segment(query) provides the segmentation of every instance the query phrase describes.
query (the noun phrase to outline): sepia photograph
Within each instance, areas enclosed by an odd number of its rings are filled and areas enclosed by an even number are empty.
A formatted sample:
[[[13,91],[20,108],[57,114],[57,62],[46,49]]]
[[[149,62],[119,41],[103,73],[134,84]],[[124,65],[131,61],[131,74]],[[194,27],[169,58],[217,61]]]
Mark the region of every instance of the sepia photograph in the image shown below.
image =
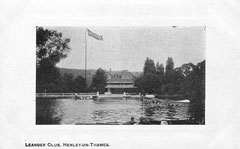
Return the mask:
[[[92,26],[86,27],[72,27],[36,26],[36,125],[62,125],[66,124],[81,125],[193,125],[205,125],[205,36],[206,26],[191,26],[127,27],[96,27]]]

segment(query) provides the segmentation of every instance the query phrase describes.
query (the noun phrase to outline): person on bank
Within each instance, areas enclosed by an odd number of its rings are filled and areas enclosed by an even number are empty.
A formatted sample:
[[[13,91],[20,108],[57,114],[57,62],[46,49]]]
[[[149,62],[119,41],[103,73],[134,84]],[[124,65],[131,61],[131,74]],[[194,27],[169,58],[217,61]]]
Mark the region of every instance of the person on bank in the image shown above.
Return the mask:
[[[137,123],[134,121],[134,117],[131,117],[131,121],[129,123],[133,125],[133,124]]]

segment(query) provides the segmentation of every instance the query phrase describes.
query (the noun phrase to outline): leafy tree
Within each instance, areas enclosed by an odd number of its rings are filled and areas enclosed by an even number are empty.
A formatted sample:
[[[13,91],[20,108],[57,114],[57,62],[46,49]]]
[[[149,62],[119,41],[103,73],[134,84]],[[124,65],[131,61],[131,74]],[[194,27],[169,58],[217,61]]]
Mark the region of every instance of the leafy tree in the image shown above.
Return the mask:
[[[169,56],[166,62],[165,73],[164,80],[164,84],[174,84],[174,63],[172,58],[170,57]]]
[[[186,63],[188,64],[183,64],[180,69],[181,69],[182,73],[184,76],[185,77],[189,76],[193,71],[194,70],[196,66],[195,65],[191,63]]]
[[[73,81],[74,89],[73,87],[73,92],[85,92],[86,90],[87,84],[86,83],[86,79],[81,76],[76,77]]]
[[[58,92],[73,93],[85,92],[86,91],[86,87],[87,87],[85,78],[81,77],[83,76],[79,76],[75,78],[74,78],[72,74],[65,73],[61,78],[61,80],[59,82],[59,86],[56,86],[54,87],[58,89]]]
[[[159,76],[163,76],[164,74],[164,68],[163,64],[159,64],[159,62],[157,62],[156,67],[156,74]]]
[[[153,60],[147,57],[146,61],[145,62],[143,72],[144,70],[144,76],[151,75],[156,73],[156,68]]]
[[[173,95],[174,93],[174,85],[170,83],[169,84],[165,84],[161,86],[161,92],[166,95]]]
[[[191,113],[191,116],[195,118],[198,122],[203,124],[205,121],[205,64],[205,60],[201,62],[196,65],[192,64],[193,63],[184,64],[180,67],[174,69],[174,63],[171,57],[169,57],[166,63],[166,70],[164,75],[164,68],[162,64],[157,63],[155,68],[154,65],[154,61],[148,58],[145,62],[144,67],[144,73],[140,77],[135,80],[134,85],[143,93],[156,93],[164,95],[180,95],[191,100],[189,108],[189,112]]]
[[[192,100],[190,106],[189,111],[196,120],[201,123],[205,123],[205,86],[205,60],[202,62],[198,63],[194,70],[194,73],[191,74],[192,80],[191,84],[188,86],[191,88],[190,90],[191,95],[190,95]]]
[[[61,59],[66,58],[70,48],[68,44],[70,41],[70,39],[63,39],[62,37],[62,33],[52,30],[44,29],[41,27],[37,27],[36,30],[36,50],[37,62],[37,66],[40,66],[38,65],[41,61],[42,60],[47,58],[52,65],[56,65]]]
[[[96,72],[96,73],[93,77],[91,87],[93,91],[99,91],[100,93],[104,93],[105,91],[105,87],[107,84],[107,77],[105,71],[101,68],[99,68]]]
[[[142,79],[142,87],[144,91],[144,92],[149,93],[155,93],[157,89],[157,85],[158,81],[157,83],[156,69],[155,64],[153,60],[147,57],[146,62],[145,60],[143,71],[144,71]]]
[[[70,74],[65,73],[62,78],[61,82],[62,86],[62,92],[69,92],[67,93],[72,92],[73,92],[73,82],[74,84],[73,80],[73,76],[74,75]]]
[[[52,92],[58,92],[62,89],[60,89],[61,80],[61,76],[56,67],[56,64],[62,59],[66,57],[68,52],[69,52],[70,48],[67,44],[71,41],[68,39],[63,39],[62,37],[62,33],[57,32],[52,30],[44,29],[41,27],[37,27],[36,30],[36,69],[37,67],[36,74],[36,86],[37,92],[45,92],[43,91]]]
[[[185,95],[185,96],[190,97],[193,95],[193,88],[191,87],[194,87],[193,82],[195,81],[196,71],[196,66],[194,64],[190,63],[186,64],[184,64],[179,68],[182,70],[180,70],[183,77],[182,76],[181,85],[181,90],[180,92]]]
[[[166,75],[171,75],[173,73],[174,69],[174,63],[172,57],[168,57],[166,64]]]
[[[162,86],[164,82],[163,83],[164,79],[164,68],[163,64],[159,64],[159,62],[157,62],[156,67],[156,73],[157,81],[156,79],[157,83],[156,81],[157,85],[157,92],[158,94],[162,94],[161,90],[161,86]]]
[[[139,77],[134,80],[134,87],[135,85],[138,89],[138,91],[144,94],[145,92],[144,87],[144,83],[145,83],[143,75],[140,75]]]

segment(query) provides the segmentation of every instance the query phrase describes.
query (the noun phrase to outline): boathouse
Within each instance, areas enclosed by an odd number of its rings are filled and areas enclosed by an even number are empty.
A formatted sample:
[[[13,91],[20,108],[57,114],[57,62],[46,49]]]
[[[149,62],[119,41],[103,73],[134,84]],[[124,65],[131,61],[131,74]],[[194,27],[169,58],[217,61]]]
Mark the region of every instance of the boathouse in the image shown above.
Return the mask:
[[[136,76],[132,75],[134,74],[128,71],[129,70],[117,71],[111,71],[111,70],[105,74],[107,74],[107,86],[105,87],[106,91],[106,92],[116,94],[122,93],[121,94],[125,92],[128,93],[136,93],[137,89],[134,85],[134,81],[136,77]]]

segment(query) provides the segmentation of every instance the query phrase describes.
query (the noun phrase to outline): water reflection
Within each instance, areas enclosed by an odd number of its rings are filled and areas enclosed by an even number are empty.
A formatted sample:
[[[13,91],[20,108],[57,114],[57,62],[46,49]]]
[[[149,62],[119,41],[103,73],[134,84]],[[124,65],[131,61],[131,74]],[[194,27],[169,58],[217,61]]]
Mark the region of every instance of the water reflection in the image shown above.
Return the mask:
[[[105,99],[100,99],[95,101],[89,100],[82,100],[60,99],[37,99],[36,106],[36,124],[67,124],[86,123],[90,124],[114,122],[119,123],[124,123],[129,121],[131,117],[134,117],[136,122],[139,122],[139,118],[142,117],[150,118],[153,120],[179,119],[186,119],[188,115],[188,104],[182,104],[178,103],[176,104],[163,101],[157,104],[149,103],[142,101],[138,99],[129,99],[115,98],[113,99],[107,98]]]
[[[36,111],[36,124],[60,124],[61,118],[63,114],[64,113],[58,113],[57,108],[61,106],[60,105],[61,101],[59,100],[36,100],[36,106],[37,104]]]

